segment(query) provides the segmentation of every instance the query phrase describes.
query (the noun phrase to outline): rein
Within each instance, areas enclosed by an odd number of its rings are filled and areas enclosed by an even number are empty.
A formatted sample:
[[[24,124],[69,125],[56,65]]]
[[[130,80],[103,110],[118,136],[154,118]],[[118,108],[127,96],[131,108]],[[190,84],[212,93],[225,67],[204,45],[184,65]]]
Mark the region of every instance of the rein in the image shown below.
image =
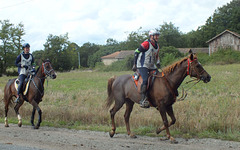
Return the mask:
[[[195,71],[197,75],[197,79],[194,79],[190,81],[186,82],[186,84],[190,83],[191,82],[196,81],[195,83],[186,90],[185,91],[185,96],[184,93],[184,89],[182,86],[182,95],[180,99],[176,99],[176,95],[173,90],[171,86],[170,85],[169,80],[172,81],[169,79],[168,79],[166,75],[164,73],[162,69],[160,68],[162,72],[162,75],[160,76],[154,75],[152,75],[156,77],[160,77],[164,78],[167,84],[166,84],[167,86],[170,90],[174,97],[174,100],[177,101],[183,101],[187,96],[187,91],[191,90],[190,89],[201,81],[200,76],[200,74],[202,74],[204,70],[203,71],[199,73],[200,72],[196,71],[196,69],[191,67],[192,61],[193,62],[197,60],[198,59],[194,59],[192,60],[188,59],[188,63],[186,73],[187,71],[187,76],[188,74],[191,78],[192,76],[192,70],[194,70]],[[191,71],[190,69],[191,68]]]
[[[42,73],[43,77],[41,78],[37,77],[39,80],[41,84],[41,88],[43,89],[42,93],[40,90],[37,86],[33,79],[30,80],[32,80],[35,87],[41,95],[42,97],[44,93],[44,89],[43,84],[41,80],[43,79],[49,79],[46,77],[50,76],[50,73],[54,70],[52,69],[48,71],[45,66],[45,64],[49,63],[50,67],[52,65],[48,62],[44,62],[46,63],[42,63]],[[47,81],[47,86],[48,84],[48,80]]]

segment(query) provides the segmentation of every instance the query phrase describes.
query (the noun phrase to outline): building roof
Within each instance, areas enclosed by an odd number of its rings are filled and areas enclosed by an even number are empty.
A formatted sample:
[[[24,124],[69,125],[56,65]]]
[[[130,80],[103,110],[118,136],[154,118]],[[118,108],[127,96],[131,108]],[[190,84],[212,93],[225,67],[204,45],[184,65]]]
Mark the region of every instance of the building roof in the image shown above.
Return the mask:
[[[131,55],[135,54],[134,53],[134,50],[120,50],[122,51],[118,51],[114,53],[101,57],[103,59],[123,59],[128,56]]]
[[[221,33],[217,35],[211,39],[206,42],[207,43],[208,43],[219,37],[224,34],[228,32],[229,33],[239,38],[240,38],[240,35],[237,33],[233,32],[229,30],[226,30]]]

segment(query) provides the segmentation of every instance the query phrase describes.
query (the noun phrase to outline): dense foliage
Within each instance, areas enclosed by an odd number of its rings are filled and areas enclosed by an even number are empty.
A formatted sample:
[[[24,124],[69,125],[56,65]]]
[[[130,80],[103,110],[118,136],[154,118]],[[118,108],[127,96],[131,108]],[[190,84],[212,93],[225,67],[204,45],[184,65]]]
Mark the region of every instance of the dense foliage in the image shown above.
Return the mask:
[[[47,38],[43,50],[34,51],[33,54],[38,64],[43,59],[49,58],[52,62],[54,68],[58,71],[67,71],[81,67],[88,68],[92,68],[101,66],[101,57],[120,50],[133,50],[139,47],[140,43],[147,39],[147,35],[148,31],[143,31],[141,27],[137,31],[133,31],[127,36],[127,40],[119,42],[111,38],[107,39],[105,45],[98,45],[90,42],[84,43],[81,47],[76,44],[69,41],[68,34],[60,35],[59,36],[50,34]],[[159,39],[160,49],[160,56],[163,67],[182,55],[176,51],[176,48],[180,48],[208,47],[206,41],[227,29],[240,34],[240,0],[232,0],[231,2],[221,7],[216,9],[214,13],[207,19],[205,25],[200,26],[196,31],[191,31],[187,33],[183,33],[171,22],[165,22],[157,27],[155,28],[161,33]],[[3,74],[7,74],[7,69],[14,67],[15,59],[21,50],[21,45],[24,42],[23,37],[25,34],[23,24],[14,25],[8,20],[0,21],[0,76]],[[123,70],[130,68],[127,65]],[[129,58],[126,61],[130,63]],[[206,60],[211,58],[205,58]],[[122,62],[119,62],[120,65]],[[229,62],[231,62],[229,58]]]

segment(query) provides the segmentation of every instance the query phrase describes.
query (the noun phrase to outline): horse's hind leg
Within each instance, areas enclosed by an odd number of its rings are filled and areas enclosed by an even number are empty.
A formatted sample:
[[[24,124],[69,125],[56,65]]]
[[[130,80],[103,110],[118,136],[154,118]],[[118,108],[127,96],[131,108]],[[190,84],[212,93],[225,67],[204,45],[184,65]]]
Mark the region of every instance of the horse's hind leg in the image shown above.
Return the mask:
[[[135,135],[131,133],[129,121],[130,115],[132,111],[134,103],[133,101],[132,103],[132,101],[128,99],[126,102],[126,108],[124,116],[126,127],[128,135],[130,135],[131,138],[136,138],[136,136]]]
[[[110,111],[111,121],[112,125],[112,129],[109,133],[110,137],[113,137],[115,133],[116,127],[114,118],[116,113],[123,105],[124,104],[124,100],[123,99],[122,103],[120,103],[116,101],[115,100],[115,105],[114,106]]]
[[[21,99],[20,99],[19,103],[16,104],[14,108],[15,111],[17,115],[18,121],[18,126],[21,127],[22,125],[22,119],[19,113],[19,109],[22,105],[24,101]]]

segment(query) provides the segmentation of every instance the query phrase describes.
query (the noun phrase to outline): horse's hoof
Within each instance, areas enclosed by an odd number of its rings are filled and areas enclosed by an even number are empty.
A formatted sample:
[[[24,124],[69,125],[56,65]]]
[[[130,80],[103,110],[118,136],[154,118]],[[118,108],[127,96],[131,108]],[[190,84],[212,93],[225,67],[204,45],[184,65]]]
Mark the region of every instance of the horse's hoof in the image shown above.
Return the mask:
[[[175,140],[171,140],[171,144],[178,144],[178,141]]]
[[[21,127],[22,125],[22,123],[18,123],[18,126]]]
[[[39,129],[39,126],[34,126],[34,129]]]
[[[109,134],[111,138],[114,136],[115,132],[114,131],[110,131]]]
[[[171,138],[170,136],[171,144],[177,144],[179,142],[177,141],[172,137]]]
[[[5,124],[5,127],[9,127],[8,123],[6,126]]]
[[[137,136],[133,134],[130,134],[130,138],[137,138]]]
[[[158,134],[163,130],[158,129],[156,130],[156,134]]]
[[[160,137],[160,141],[165,141],[170,139],[166,137]]]

